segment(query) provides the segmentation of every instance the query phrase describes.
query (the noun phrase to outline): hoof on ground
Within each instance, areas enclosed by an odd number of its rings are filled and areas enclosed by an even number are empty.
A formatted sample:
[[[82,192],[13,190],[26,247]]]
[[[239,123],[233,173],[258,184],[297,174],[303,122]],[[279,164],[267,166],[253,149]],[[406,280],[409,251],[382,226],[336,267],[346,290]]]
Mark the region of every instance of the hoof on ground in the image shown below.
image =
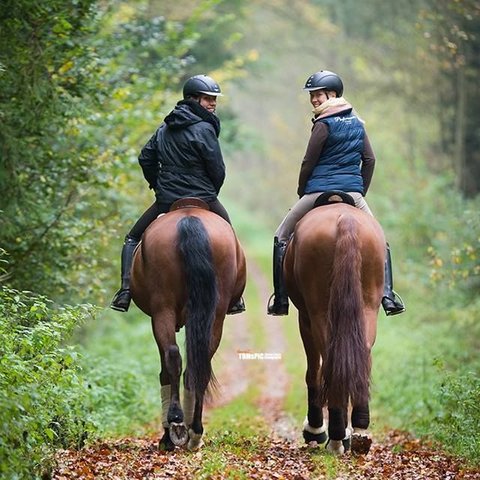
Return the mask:
[[[351,446],[352,454],[359,455],[363,455],[368,454],[372,443],[372,438],[366,433],[353,432],[351,439]]]
[[[329,439],[325,447],[327,451],[331,453],[339,456],[345,454],[351,447],[351,430],[347,427],[345,437],[341,440],[335,440]]]
[[[202,433],[196,433],[191,429],[190,428],[188,432],[189,436],[189,440],[187,446],[188,450],[197,450],[201,448],[204,444],[204,443],[202,439]]]
[[[330,439],[327,443],[325,447],[328,452],[338,456],[344,455],[346,451],[345,446],[344,448],[343,440],[332,440]]]
[[[170,423],[169,429],[170,431],[170,436],[171,440],[175,446],[182,446],[186,444],[188,440],[188,431],[186,426],[183,422],[181,423]]]

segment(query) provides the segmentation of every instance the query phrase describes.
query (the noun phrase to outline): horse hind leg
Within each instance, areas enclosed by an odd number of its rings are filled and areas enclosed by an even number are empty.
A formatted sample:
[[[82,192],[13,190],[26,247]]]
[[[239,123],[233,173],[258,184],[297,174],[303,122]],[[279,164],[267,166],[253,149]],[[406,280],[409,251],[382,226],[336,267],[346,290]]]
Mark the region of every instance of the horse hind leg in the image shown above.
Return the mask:
[[[187,446],[188,450],[197,450],[203,446],[203,442],[202,438],[204,430],[202,422],[203,406],[203,397],[199,398],[197,397],[195,402],[195,406],[192,424],[188,431],[189,439]]]
[[[304,311],[299,311],[299,323],[302,340],[307,359],[307,369],[305,377],[307,388],[308,404],[307,415],[303,425],[303,437],[306,443],[314,442],[318,444],[324,444],[327,440],[326,426],[323,416],[323,407],[321,399],[319,383],[320,365],[320,352],[314,341],[311,329],[310,319]]]
[[[165,361],[170,380],[170,399],[165,391],[166,398],[162,398],[162,419],[165,428],[168,428],[168,435],[172,443],[177,446],[183,446],[188,440],[188,433],[187,428],[184,422],[184,415],[181,407],[179,389],[180,379],[182,364],[180,352],[177,345],[170,345],[166,351],[165,356]]]
[[[202,447],[204,443],[202,439],[204,431],[202,420],[205,392],[197,395],[187,388],[189,371],[187,367],[184,380],[184,405],[185,422],[188,427],[189,440],[187,446],[188,450],[196,450]],[[223,323],[223,316],[217,318],[213,328],[209,355],[211,361],[220,343]],[[210,385],[215,389],[215,379],[213,375]]]
[[[189,436],[187,447],[190,450],[195,450],[200,448],[203,444],[202,438],[203,434],[202,416],[203,406],[203,399],[197,399],[195,393],[188,389],[188,371],[187,369],[184,379],[184,397],[183,408],[185,419],[185,423],[188,429],[188,438]]]
[[[323,417],[323,410],[319,400],[320,398],[319,392],[317,387],[308,387],[308,411],[303,426],[303,437],[306,443],[316,442],[318,444],[324,444],[327,440],[327,431],[326,424]]]
[[[161,385],[160,390],[161,394],[162,408],[162,425],[164,429],[164,433],[160,441],[158,446],[159,450],[164,451],[174,451],[175,445],[172,441],[170,434],[169,424],[167,418],[170,404],[171,390],[171,385]],[[160,382],[161,380],[161,374],[160,376]]]

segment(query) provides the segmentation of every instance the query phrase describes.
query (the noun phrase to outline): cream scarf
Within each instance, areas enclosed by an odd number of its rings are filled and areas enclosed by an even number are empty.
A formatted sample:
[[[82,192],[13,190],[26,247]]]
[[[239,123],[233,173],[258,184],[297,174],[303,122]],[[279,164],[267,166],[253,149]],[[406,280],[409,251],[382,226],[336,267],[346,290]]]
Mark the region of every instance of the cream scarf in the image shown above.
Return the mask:
[[[332,97],[311,111],[315,114],[315,119],[340,112],[345,109],[352,108],[352,105],[342,97]],[[363,123],[365,123],[358,115],[354,110],[353,112],[359,119]]]

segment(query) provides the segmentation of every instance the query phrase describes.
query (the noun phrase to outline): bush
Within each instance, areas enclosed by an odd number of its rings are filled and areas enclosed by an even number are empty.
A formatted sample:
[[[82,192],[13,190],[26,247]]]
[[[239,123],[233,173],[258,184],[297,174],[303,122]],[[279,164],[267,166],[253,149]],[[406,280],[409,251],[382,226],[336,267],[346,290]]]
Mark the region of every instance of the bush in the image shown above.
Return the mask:
[[[0,290],[0,334],[2,341],[0,348],[0,409],[2,416],[0,427],[0,478],[39,478],[53,451],[60,447],[81,446],[94,428],[85,409],[87,394],[87,388],[79,374],[78,353],[73,347],[64,346],[64,342],[72,333],[75,327],[92,313],[92,306],[57,307],[46,298],[27,292],[20,292],[3,286]]]
[[[459,454],[473,462],[479,465],[480,435],[478,428],[478,422],[480,418],[480,379],[474,372],[467,372],[462,374],[447,374],[441,388],[441,392],[439,398],[441,409],[433,425],[434,437],[455,454]]]

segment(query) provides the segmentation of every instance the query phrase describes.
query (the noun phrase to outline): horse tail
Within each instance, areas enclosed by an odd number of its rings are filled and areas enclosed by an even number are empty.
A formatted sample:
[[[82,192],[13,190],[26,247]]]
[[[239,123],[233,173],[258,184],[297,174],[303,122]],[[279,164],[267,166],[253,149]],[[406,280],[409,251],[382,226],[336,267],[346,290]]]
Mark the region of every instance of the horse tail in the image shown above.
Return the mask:
[[[177,223],[178,247],[183,259],[187,294],[186,305],[186,346],[187,366],[186,381],[188,389],[198,396],[203,396],[213,376],[210,357],[210,343],[218,296],[216,274],[213,261],[212,251],[208,234],[201,220],[194,216],[185,216]]]
[[[356,404],[366,404],[369,398],[370,370],[370,357],[366,339],[361,278],[362,256],[358,241],[358,224],[354,217],[349,215],[341,215],[338,221],[337,230],[337,238],[333,261],[329,303],[327,315],[328,329],[328,336],[326,354],[322,368],[322,374],[324,403],[329,402],[343,408],[350,397]]]

